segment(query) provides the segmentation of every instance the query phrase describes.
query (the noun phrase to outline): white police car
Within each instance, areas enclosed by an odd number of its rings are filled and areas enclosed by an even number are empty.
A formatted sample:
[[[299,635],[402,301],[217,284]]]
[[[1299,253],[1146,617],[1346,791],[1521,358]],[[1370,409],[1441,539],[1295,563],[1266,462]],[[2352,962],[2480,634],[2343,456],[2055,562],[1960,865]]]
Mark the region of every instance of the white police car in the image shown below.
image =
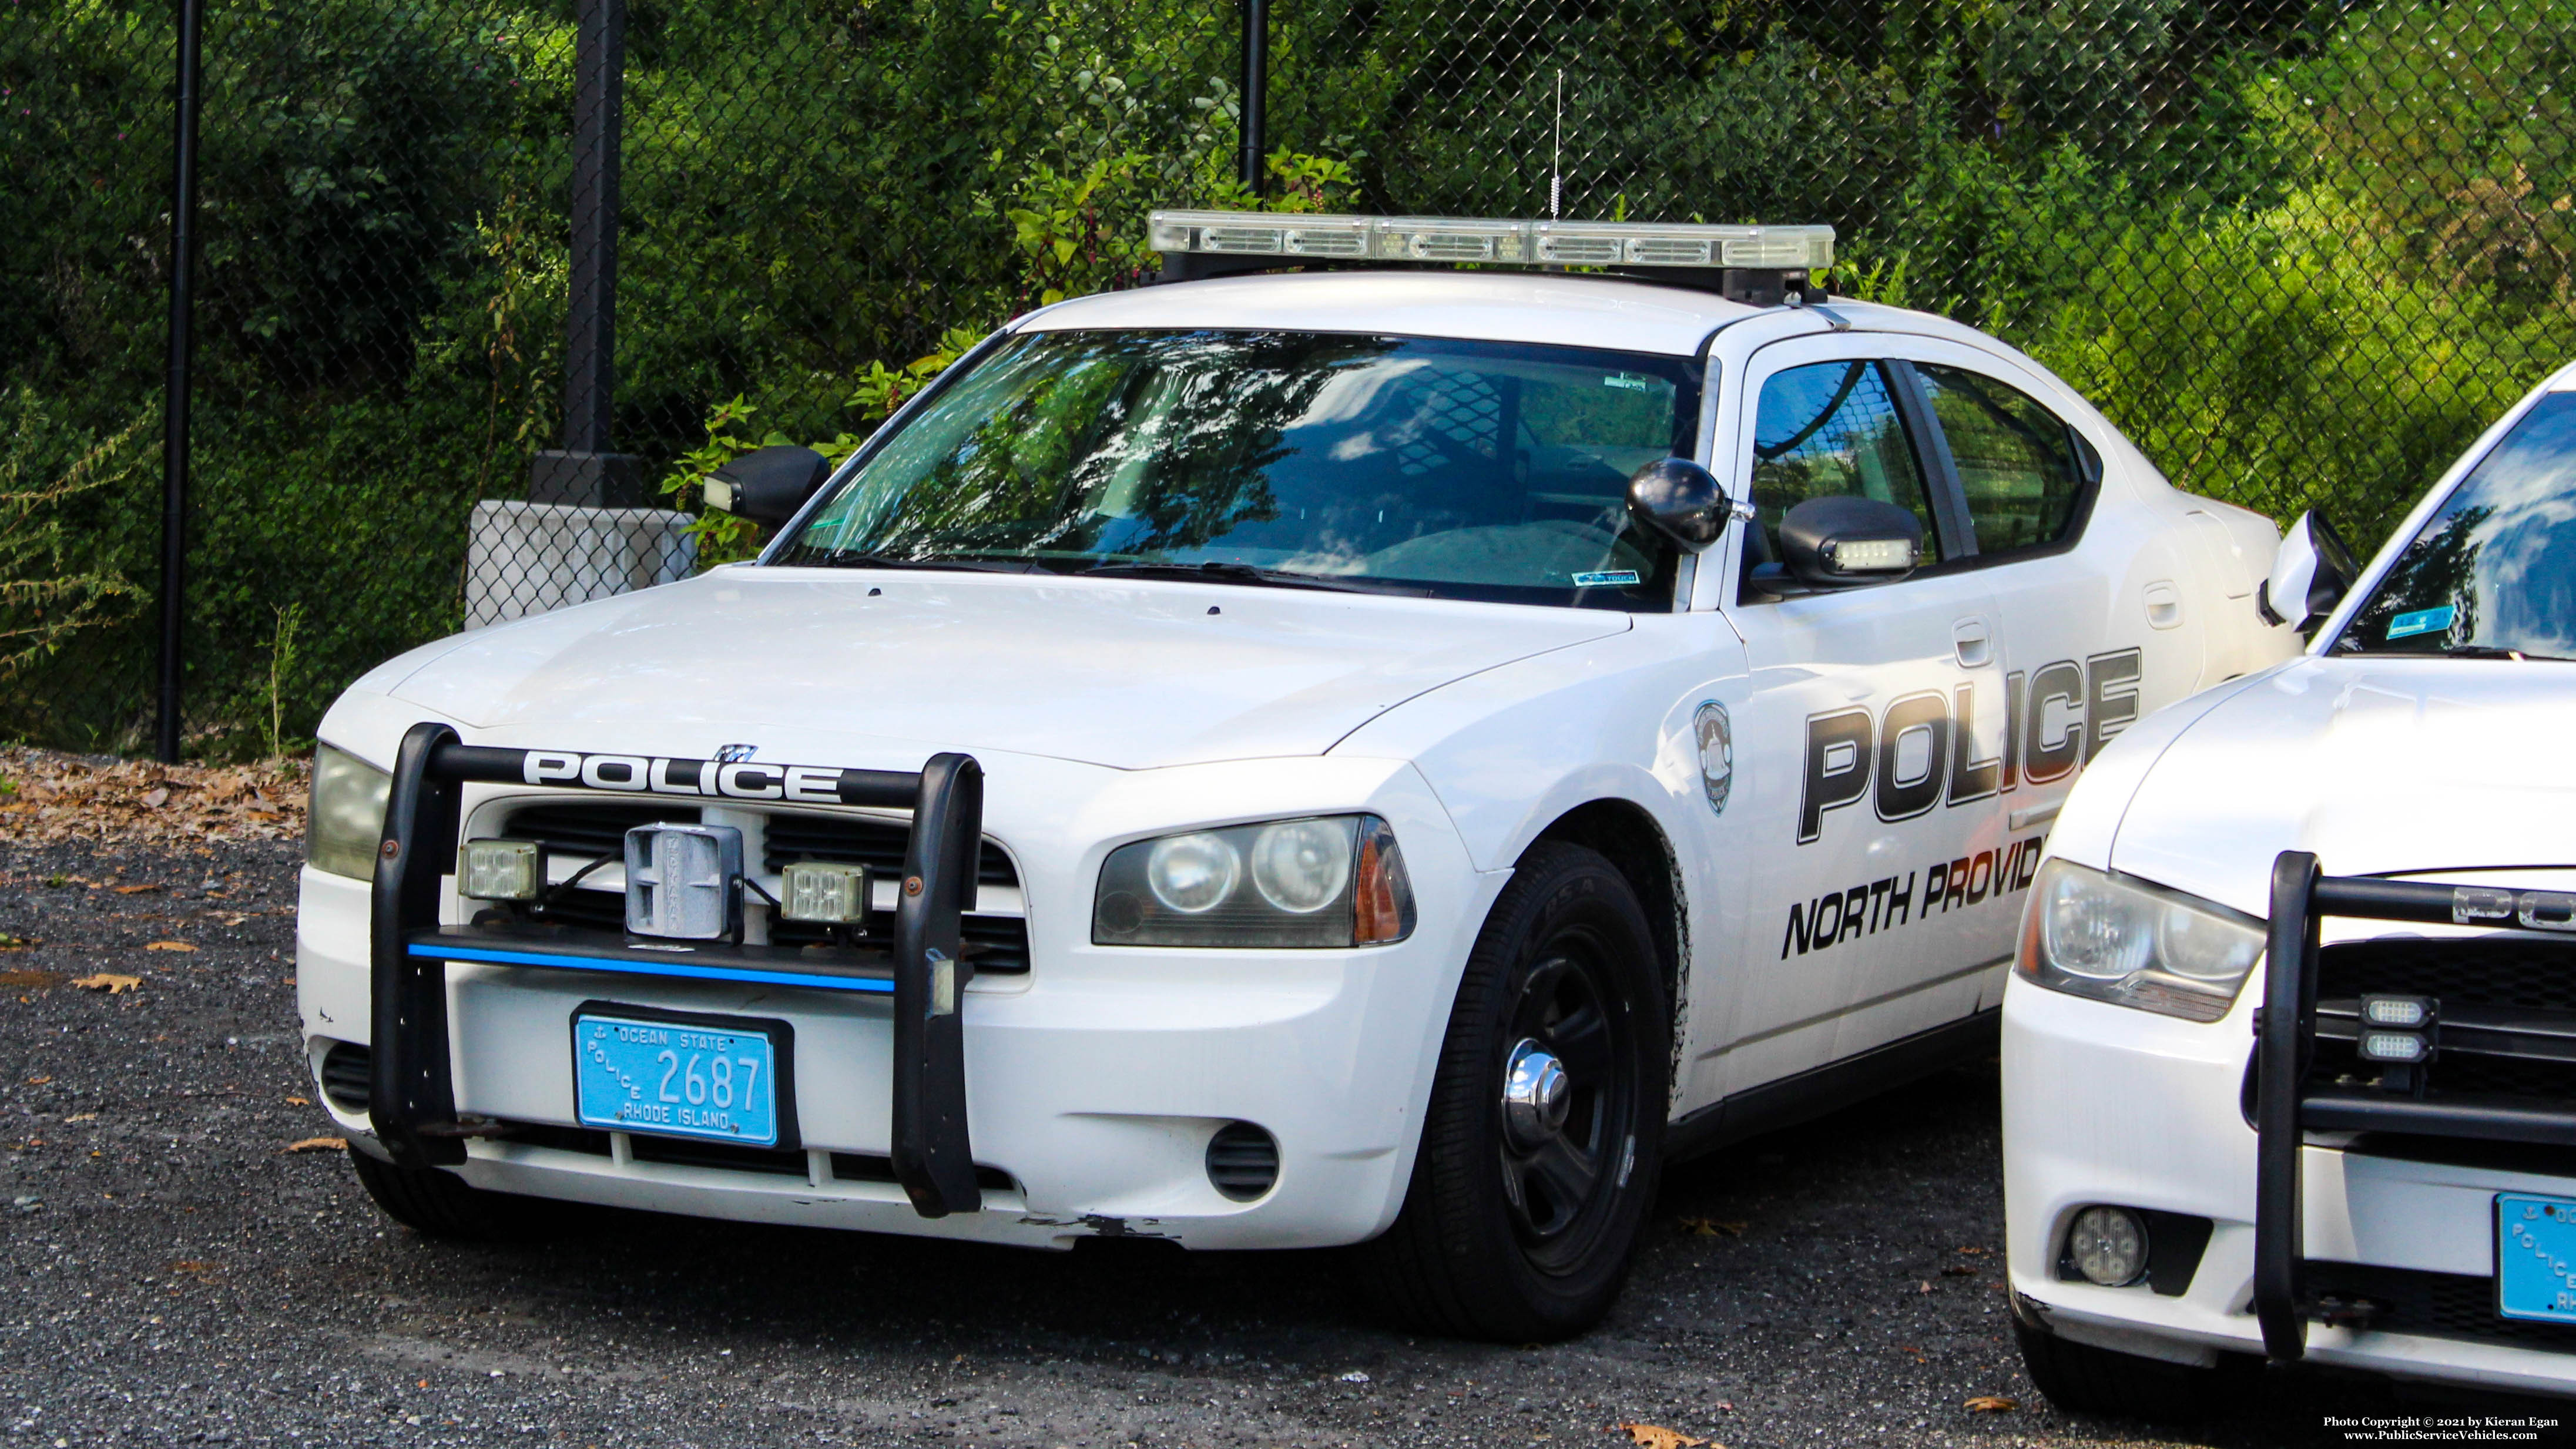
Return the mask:
[[[2057,804],[2085,762],[2156,706],[2284,657],[2296,639],[2257,617],[2253,569],[2276,535],[2254,515],[2178,494],[2090,408],[2030,360],[1954,323],[1811,292],[1831,231],[1163,213],[1154,230],[1173,276],[1341,260],[1358,268],[1186,281],[1053,305],[988,338],[835,471],[803,449],[765,449],[724,471],[722,502],[780,527],[758,563],[441,641],[371,672],[324,719],[299,937],[300,996],[316,1075],[365,1183],[392,1215],[430,1232],[502,1231],[537,1198],[1031,1245],[1126,1234],[1219,1249],[1378,1242],[1381,1285],[1417,1322],[1518,1341],[1579,1330],[1611,1300],[1664,1160],[1830,1106],[1989,1044],[2015,923]],[[1441,260],[1600,266],[1605,274],[1425,268]]]
[[[2433,487],[2360,580],[2327,531],[2295,524],[2265,591],[2267,606],[2317,631],[2307,655],[2143,720],[2096,762],[2067,805],[2040,871],[2004,1011],[2003,1091],[2011,1279],[2023,1349],[2039,1387],[2066,1407],[2178,1418],[2208,1410],[2257,1354],[2516,1390],[2576,1392],[2576,898],[2568,750],[2576,725],[2576,372],[2566,370],[2515,407]]]

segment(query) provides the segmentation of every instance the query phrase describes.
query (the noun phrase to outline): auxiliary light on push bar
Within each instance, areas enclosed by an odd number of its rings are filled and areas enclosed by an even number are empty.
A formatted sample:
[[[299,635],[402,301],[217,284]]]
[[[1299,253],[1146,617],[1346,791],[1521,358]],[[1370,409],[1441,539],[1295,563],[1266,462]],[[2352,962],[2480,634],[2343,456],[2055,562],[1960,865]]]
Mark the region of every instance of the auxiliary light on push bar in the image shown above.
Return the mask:
[[[1831,225],[1742,226],[1540,220],[1316,215],[1174,210],[1151,213],[1150,246],[1163,253],[1292,259],[1577,266],[1739,269],[1820,269],[1832,266],[1835,233]]]

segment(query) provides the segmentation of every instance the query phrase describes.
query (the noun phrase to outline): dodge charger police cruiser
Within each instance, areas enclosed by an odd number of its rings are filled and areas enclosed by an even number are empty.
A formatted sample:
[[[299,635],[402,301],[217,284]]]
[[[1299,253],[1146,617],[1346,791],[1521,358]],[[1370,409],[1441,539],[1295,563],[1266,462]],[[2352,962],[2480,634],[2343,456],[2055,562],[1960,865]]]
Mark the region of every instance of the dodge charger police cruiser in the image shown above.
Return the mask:
[[[775,528],[756,563],[439,641],[361,678],[322,723],[298,985],[314,1071],[363,1182],[392,1216],[435,1234],[503,1231],[541,1199],[1038,1246],[1118,1234],[1215,1249],[1374,1243],[1384,1292],[1417,1323],[1518,1342],[1579,1331],[1613,1299],[1663,1163],[1988,1048],[2017,918],[2061,798],[2089,761],[2155,708],[2293,651],[2252,596],[2277,534],[2256,516],[2177,493],[2093,409],[2032,361],[1958,324],[1818,292],[1831,230],[1165,212],[1151,222],[1170,283],[1050,305],[989,337],[835,468],[803,449],[763,449],[723,469],[709,500]]]
[[[2316,635],[2305,655],[2138,723],[2090,767],[2048,843],[2004,1007],[2004,1112],[2010,1272],[2022,1345],[2035,1382],[2063,1406],[2156,1417],[2207,1410],[2262,1356],[2524,1391],[2576,1392],[2576,922],[2567,748],[2576,719],[2576,368],[2519,403],[2436,484],[2360,580],[2329,529],[2295,523],[2261,595],[2268,609]]]

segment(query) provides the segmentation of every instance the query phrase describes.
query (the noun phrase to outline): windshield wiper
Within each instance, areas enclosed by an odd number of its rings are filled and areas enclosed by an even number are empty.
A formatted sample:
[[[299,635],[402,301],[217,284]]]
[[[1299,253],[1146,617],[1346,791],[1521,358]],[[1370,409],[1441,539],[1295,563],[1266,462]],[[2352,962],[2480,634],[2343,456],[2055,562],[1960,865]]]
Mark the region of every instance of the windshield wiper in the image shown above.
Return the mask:
[[[1213,561],[1194,564],[1162,563],[1115,563],[1096,565],[1076,571],[1080,575],[1249,584],[1262,586],[1415,597],[1433,597],[1430,590],[1357,579],[1266,568],[1234,562]]]
[[[804,566],[914,570],[974,571],[1022,573],[1046,572],[1041,566],[1025,559],[997,558],[962,555],[927,558],[900,558],[880,553],[841,551],[794,562]]]
[[[2507,659],[2519,662],[2568,662],[2564,657],[2541,654],[2495,646],[2468,644],[2445,645],[2439,652],[2443,657],[2475,659]]]

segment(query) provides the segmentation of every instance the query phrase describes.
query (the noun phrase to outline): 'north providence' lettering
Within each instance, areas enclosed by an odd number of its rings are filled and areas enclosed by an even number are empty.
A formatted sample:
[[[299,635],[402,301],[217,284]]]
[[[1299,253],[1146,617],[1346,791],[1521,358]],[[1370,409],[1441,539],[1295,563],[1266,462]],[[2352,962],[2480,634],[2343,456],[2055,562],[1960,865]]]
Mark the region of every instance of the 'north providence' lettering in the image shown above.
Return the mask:
[[[1901,879],[1891,876],[1791,904],[1780,956],[1803,955],[1909,923],[1917,923],[2026,889],[2035,875],[2045,838],[2044,834],[1912,872]]]

